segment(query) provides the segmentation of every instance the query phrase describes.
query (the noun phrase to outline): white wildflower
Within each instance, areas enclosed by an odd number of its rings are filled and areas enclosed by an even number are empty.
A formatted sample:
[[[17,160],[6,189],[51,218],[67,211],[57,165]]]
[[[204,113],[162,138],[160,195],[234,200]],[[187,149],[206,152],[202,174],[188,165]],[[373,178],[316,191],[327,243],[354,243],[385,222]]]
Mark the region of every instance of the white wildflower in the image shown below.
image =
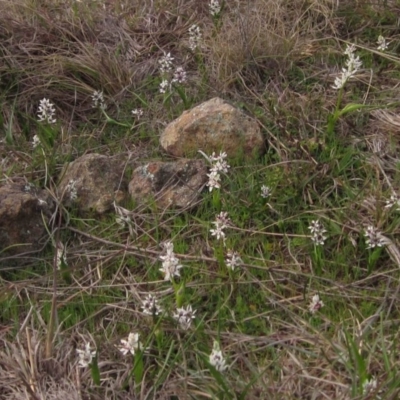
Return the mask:
[[[215,152],[214,151],[210,157],[211,162],[213,162],[213,168],[219,172],[222,172],[227,173],[230,167],[226,160],[224,160],[228,157],[226,152],[222,152],[217,156],[216,157]]]
[[[32,146],[34,149],[40,145],[41,145],[41,142],[39,136],[35,134],[33,137],[32,144]]]
[[[199,26],[195,24],[193,24],[189,29],[189,46],[192,51],[199,47],[202,37],[202,35]]]
[[[268,198],[271,194],[271,188],[269,186],[263,185],[261,187],[261,197],[266,198]]]
[[[220,182],[221,178],[221,177],[218,171],[212,170],[211,171],[208,175],[207,173],[207,175],[209,179],[207,185],[209,188],[210,193],[213,189],[219,189],[221,186]]]
[[[168,280],[172,281],[174,276],[180,277],[180,271],[179,271],[182,267],[175,255],[173,251],[173,243],[168,241],[163,244],[166,254],[159,257],[162,261],[162,268],[159,269],[164,273],[164,280]]]
[[[230,250],[227,253],[227,257],[225,261],[228,268],[229,268],[232,270],[244,263],[243,262],[238,252],[237,252]]]
[[[386,42],[386,39],[381,35],[379,35],[378,38],[377,43],[378,45],[377,50],[384,51],[386,51],[387,50],[390,43]]]
[[[170,85],[169,81],[167,79],[163,79],[159,86],[159,92],[163,94],[164,94],[168,91],[169,91],[171,86]]]
[[[142,301],[142,305],[143,313],[149,315],[159,315],[163,311],[159,304],[158,305],[158,301],[152,294],[148,294],[144,300]]]
[[[324,243],[327,238],[324,234],[327,232],[322,225],[318,220],[313,220],[308,228],[313,236],[311,238],[315,245],[324,245]]]
[[[172,83],[177,83],[181,84],[185,83],[187,78],[186,73],[186,71],[181,67],[177,67],[175,71],[173,76]]]
[[[224,229],[228,227],[230,223],[230,220],[227,212],[219,212],[221,213],[216,216],[216,220],[213,222],[211,222],[215,225],[215,229],[210,229],[210,232],[212,236],[216,236],[217,240],[218,240],[222,239],[225,243],[225,236]]]
[[[210,173],[206,175],[210,178],[207,184],[210,192],[215,188],[220,188],[220,179],[221,181],[220,173],[227,173],[230,167],[226,160],[227,156],[226,152],[220,152],[219,156],[216,156],[214,151],[210,157],[206,156],[203,152],[200,151],[207,159],[212,165],[210,171]]]
[[[159,67],[161,74],[163,74],[171,71],[173,66],[173,64],[172,62],[174,59],[171,55],[170,53],[164,53],[164,55],[159,61],[160,67]]]
[[[192,306],[188,305],[185,310],[185,308],[177,308],[176,313],[173,314],[173,318],[176,319],[179,323],[182,329],[187,330],[190,328],[192,321],[195,317],[196,310],[192,310]]]
[[[217,371],[222,372],[229,367],[226,364],[225,358],[224,358],[218,342],[214,341],[213,345],[213,349],[209,357],[209,361],[212,366],[214,366]]]
[[[399,212],[400,208],[400,199],[396,192],[393,192],[391,195],[389,200],[386,200],[386,203],[385,208],[391,208],[396,205]]]
[[[137,333],[130,333],[127,340],[123,339],[121,339],[121,345],[119,349],[123,355],[128,355],[126,354],[131,353],[133,356],[137,350],[140,350],[144,348],[139,340],[139,334]]]
[[[107,107],[104,101],[104,96],[102,91],[96,91],[98,90],[94,91],[91,97],[92,97],[92,107],[95,108],[99,108],[105,110]]]
[[[133,109],[131,112],[134,117],[139,120],[142,115],[143,117],[144,112],[143,109],[139,108],[137,109]]]
[[[78,365],[83,368],[86,367],[92,363],[93,359],[96,355],[96,350],[92,351],[91,346],[89,342],[88,341],[85,345],[85,349],[83,350],[78,349],[76,350],[78,354],[79,358]]]
[[[221,6],[219,2],[219,0],[210,0],[209,7],[209,9],[210,13],[213,17],[218,16],[221,11]]]
[[[38,110],[38,117],[40,122],[44,121],[50,124],[56,123],[56,119],[54,118],[55,114],[55,111],[54,104],[49,101],[48,99],[44,98],[40,101],[40,102]]]
[[[321,309],[324,305],[323,301],[321,300],[318,294],[317,294],[312,297],[312,300],[309,306],[309,309],[310,313],[314,314]]]
[[[382,233],[374,227],[372,226],[368,226],[365,231],[366,242],[367,246],[368,244],[367,249],[371,248],[380,247],[381,247],[385,245],[384,239]]]
[[[354,53],[356,49],[354,44],[351,45],[347,45],[346,49],[344,53],[347,57],[345,64],[347,68],[342,68],[341,75],[335,78],[335,82],[334,83],[333,88],[338,90],[342,88],[348,80],[356,74],[363,64],[357,55],[356,57]]]
[[[71,179],[68,183],[65,188],[65,192],[71,201],[75,201],[76,200],[78,196],[76,187],[77,181]]]

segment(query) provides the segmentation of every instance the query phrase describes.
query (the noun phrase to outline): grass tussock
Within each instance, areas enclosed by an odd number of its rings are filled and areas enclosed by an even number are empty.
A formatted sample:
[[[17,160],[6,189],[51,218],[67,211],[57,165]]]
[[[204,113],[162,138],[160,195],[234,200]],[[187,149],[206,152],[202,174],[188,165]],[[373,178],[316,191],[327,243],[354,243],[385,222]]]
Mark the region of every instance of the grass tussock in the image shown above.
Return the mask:
[[[397,1],[310,1],[244,0],[220,2],[221,10],[212,16],[208,1],[0,1],[0,183],[18,179],[49,191],[58,207],[48,227],[48,245],[42,252],[19,258],[0,253],[0,398],[9,399],[370,399],[397,399],[400,393],[398,307],[400,252],[398,244],[400,193],[399,156],[399,6]],[[123,203],[130,216],[124,226],[113,211],[101,216],[63,208],[57,186],[65,164],[86,153],[99,153],[127,159],[126,175],[143,161],[167,158],[159,149],[158,138],[162,129],[182,112],[215,96],[221,96],[257,119],[269,148],[263,157],[246,164],[231,160],[228,172],[221,175],[221,189],[205,190],[195,210],[159,210],[152,204]],[[38,103],[45,98],[54,105],[54,123],[39,122]],[[186,81],[170,83],[179,66],[186,70]],[[163,280],[166,262],[179,267],[168,281]],[[195,47],[189,32],[194,23],[202,34]],[[160,60],[170,54],[170,67],[160,72]],[[387,48],[377,48],[380,35],[386,40]],[[169,82],[164,94],[159,90],[163,79]],[[94,91],[100,99],[94,108]],[[64,255],[56,252],[62,242]],[[223,234],[215,232],[222,222]]]

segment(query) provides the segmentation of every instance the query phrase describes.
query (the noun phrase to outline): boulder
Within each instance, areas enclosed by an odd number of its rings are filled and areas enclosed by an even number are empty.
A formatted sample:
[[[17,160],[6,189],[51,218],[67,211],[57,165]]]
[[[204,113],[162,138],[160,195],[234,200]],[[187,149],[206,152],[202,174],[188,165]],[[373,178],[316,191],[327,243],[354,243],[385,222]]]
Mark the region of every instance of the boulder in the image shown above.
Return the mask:
[[[182,159],[175,162],[152,162],[134,169],[131,182],[129,184],[129,192],[132,198],[140,204],[147,202],[149,197],[153,199],[158,207],[163,209],[171,207],[182,208],[190,208],[194,206],[199,197],[201,191],[207,181],[207,168],[204,160],[194,160]]]
[[[177,119],[168,125],[160,137],[160,143],[164,150],[169,154],[178,157],[194,157],[199,149],[207,154],[218,153],[222,151],[226,152],[229,158],[240,157],[251,158],[256,157],[263,153],[265,146],[261,132],[256,120],[219,98],[214,98],[190,110],[186,111]]]
[[[60,181],[58,187],[58,194],[63,204],[67,207],[75,206],[81,211],[86,211],[93,210],[99,213],[103,213],[112,208],[113,202],[119,203],[125,198],[125,194],[127,190],[127,183],[124,177],[125,162],[119,157],[110,157],[98,154],[86,154],[72,162],[65,167]]]
[[[23,182],[19,183],[13,182],[0,187],[0,251],[4,251],[5,255],[18,255],[24,253],[34,252],[40,250],[44,245],[48,238],[48,234],[45,225],[47,226],[55,209],[53,200],[47,191],[38,189],[31,185]]]

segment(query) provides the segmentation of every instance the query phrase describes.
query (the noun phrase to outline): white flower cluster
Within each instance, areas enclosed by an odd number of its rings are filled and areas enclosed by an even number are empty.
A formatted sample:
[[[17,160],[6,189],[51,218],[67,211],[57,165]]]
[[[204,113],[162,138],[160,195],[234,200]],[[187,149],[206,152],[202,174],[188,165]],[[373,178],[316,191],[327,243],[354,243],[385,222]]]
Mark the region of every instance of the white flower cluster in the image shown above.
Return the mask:
[[[261,197],[266,198],[268,198],[271,194],[271,188],[269,186],[263,185],[261,187]]]
[[[400,211],[400,199],[396,192],[393,192],[391,195],[389,200],[386,200],[386,203],[385,208],[391,208],[396,205],[397,207],[397,211]]]
[[[126,354],[131,353],[133,356],[137,350],[141,350],[143,349],[143,345],[142,344],[139,340],[139,334],[137,333],[129,333],[128,338],[127,340],[123,339],[121,339],[121,345],[119,349],[123,355],[128,355]]]
[[[214,151],[213,154],[207,159],[213,164],[208,175],[209,180],[207,184],[210,192],[215,188],[221,188],[220,182],[221,178],[220,173],[227,173],[230,167],[226,160],[227,156],[226,152],[220,152],[219,156],[216,156]]]
[[[227,212],[219,212],[221,213],[216,216],[216,220],[213,222],[211,222],[215,225],[215,229],[210,229],[210,231],[211,235],[216,237],[218,241],[219,240],[222,239],[225,243],[225,234],[224,229],[225,229],[229,226],[231,222]]]
[[[309,306],[309,310],[311,314],[314,314],[321,309],[324,305],[323,301],[321,300],[318,294],[317,294],[313,296],[311,302]]]
[[[173,67],[173,62],[174,58],[172,57],[170,53],[164,53],[164,55],[159,61],[160,66],[159,68],[162,75],[171,71]]]
[[[92,351],[91,346],[89,342],[88,341],[85,345],[85,349],[84,350],[78,349],[76,350],[78,354],[79,359],[78,362],[79,367],[84,368],[91,364],[96,355],[96,350]]]
[[[225,261],[226,262],[226,266],[233,271],[235,268],[240,266],[243,262],[238,252],[237,252],[230,250],[227,253],[227,257]]]
[[[142,117],[144,113],[143,109],[139,108],[137,109],[133,109],[131,112],[134,117],[138,120],[139,120],[141,116]]]
[[[387,40],[381,35],[379,35],[378,38],[377,43],[378,45],[377,50],[384,51],[386,51],[387,50],[390,43],[385,41]]]
[[[185,308],[177,308],[176,312],[173,316],[174,319],[178,321],[182,329],[187,330],[190,328],[192,321],[195,317],[195,310],[192,310],[192,306],[188,305],[185,310]]]
[[[71,179],[68,183],[65,188],[65,191],[71,201],[75,201],[77,198],[78,197],[76,185],[77,181]]]
[[[196,310],[193,310],[191,305],[189,305],[185,309],[184,307],[180,308],[177,308],[175,313],[171,316],[176,320],[177,320],[180,325],[182,329],[187,330],[190,328],[192,321],[195,317]],[[162,307],[159,305],[158,301],[152,294],[148,294],[142,301],[142,305],[143,313],[147,315],[155,316],[161,314],[163,311]]]
[[[94,91],[92,95],[91,94],[92,100],[92,107],[95,108],[99,108],[103,110],[105,110],[107,107],[104,100],[104,96],[102,91],[96,91],[98,90]]]
[[[164,55],[159,61],[160,66],[159,68],[162,78],[159,88],[160,93],[165,93],[171,90],[172,84],[175,83],[182,84],[186,82],[187,78],[185,70],[181,67],[177,67],[174,72],[171,81],[170,79],[170,75],[173,68],[173,62],[174,58],[172,57],[170,53],[164,53]]]
[[[165,250],[166,254],[159,257],[162,261],[162,268],[159,269],[164,273],[164,280],[168,280],[172,281],[174,276],[180,277],[180,270],[183,266],[179,264],[179,260],[175,256],[173,249],[173,243],[169,241],[162,243]]]
[[[214,341],[213,345],[213,349],[209,357],[209,361],[212,366],[214,366],[217,371],[222,372],[226,369],[227,369],[226,361],[223,355],[218,342]]]
[[[219,2],[219,0],[210,0],[209,7],[210,14],[214,17],[218,16],[220,14],[221,10],[221,6]]]
[[[334,83],[333,88],[338,90],[342,88],[348,80],[356,74],[363,64],[357,55],[356,57],[354,53],[356,49],[353,43],[352,45],[348,45],[344,53],[347,57],[345,64],[347,68],[342,68],[341,75],[335,78],[335,82]]]
[[[39,146],[41,146],[41,142],[39,136],[35,134],[33,137],[32,143],[32,147],[35,149],[36,148]]]
[[[38,109],[38,117],[40,122],[46,122],[50,124],[56,123],[56,119],[54,118],[55,114],[55,111],[54,104],[49,101],[48,99],[44,98],[40,101]]]
[[[372,248],[385,246],[385,242],[381,232],[374,227],[372,226],[368,226],[365,231],[366,242],[368,246],[367,245],[367,249]]]
[[[193,51],[197,48],[198,48],[201,42],[202,36],[199,26],[195,24],[193,24],[189,29],[189,48]]]
[[[318,220],[313,220],[308,228],[313,236],[311,238],[315,245],[324,245],[324,243],[327,238],[324,234],[327,232],[322,225]]]
[[[152,294],[148,294],[144,300],[142,301],[142,305],[143,313],[149,315],[159,315],[163,311],[161,307],[158,303],[158,301]]]
[[[174,72],[173,76],[172,83],[176,83],[181,84],[185,83],[187,79],[186,71],[181,67],[177,67]]]

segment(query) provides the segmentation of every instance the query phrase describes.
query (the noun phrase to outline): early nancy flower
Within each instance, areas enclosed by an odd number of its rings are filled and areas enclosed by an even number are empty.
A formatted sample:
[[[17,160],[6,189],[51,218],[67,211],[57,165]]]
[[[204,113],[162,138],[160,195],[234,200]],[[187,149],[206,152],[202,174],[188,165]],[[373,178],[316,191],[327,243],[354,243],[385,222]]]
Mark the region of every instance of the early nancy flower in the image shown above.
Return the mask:
[[[175,255],[173,251],[173,246],[172,242],[168,241],[163,244],[166,254],[159,257],[162,261],[162,268],[159,269],[164,273],[164,280],[168,280],[172,281],[174,276],[180,277],[180,271],[179,271],[182,267]]]
[[[192,51],[194,51],[199,45],[201,41],[202,35],[199,26],[195,24],[193,24],[189,29],[189,46]]]
[[[173,314],[173,318],[177,320],[179,323],[182,329],[187,330],[190,328],[192,321],[195,317],[196,310],[192,310],[192,306],[188,305],[185,310],[185,308],[177,308],[176,313]]]
[[[104,96],[102,91],[96,91],[98,90],[94,91],[91,97],[92,97],[92,107],[95,108],[99,108],[105,110],[107,107],[104,101]]]
[[[387,50],[390,43],[387,43],[385,38],[381,35],[379,35],[378,38],[377,43],[378,45],[377,50],[384,51],[386,51]]]
[[[371,248],[380,247],[384,246],[385,244],[383,236],[381,232],[374,227],[372,226],[368,226],[365,231],[366,242],[368,246],[367,245],[367,249]]]
[[[79,358],[78,365],[83,368],[86,367],[91,364],[93,360],[96,355],[96,350],[92,351],[91,346],[89,342],[88,341],[85,345],[85,349],[84,350],[78,349],[76,350],[78,354]]]
[[[239,253],[231,250],[230,249],[227,253],[227,257],[225,261],[226,262],[226,266],[232,270],[244,263],[240,257]]]
[[[324,305],[323,301],[321,300],[318,294],[317,294],[312,297],[312,300],[309,306],[309,312],[313,314],[320,310]]]
[[[56,119],[54,118],[55,112],[54,104],[49,101],[48,99],[44,98],[40,101],[40,102],[38,110],[38,117],[40,122],[44,121],[50,124],[56,123]]]
[[[163,79],[159,86],[159,92],[163,94],[170,90],[171,86],[168,80],[167,79]]]
[[[219,0],[210,0],[209,7],[210,14],[214,17],[219,15],[219,14],[221,10],[221,6],[219,2]]]
[[[399,211],[400,209],[400,199],[396,192],[393,192],[391,195],[389,200],[386,200],[386,203],[385,208],[391,208],[396,205],[397,207],[397,211]]]
[[[207,184],[210,192],[215,188],[220,188],[220,179],[221,181],[220,173],[227,173],[230,167],[226,160],[227,156],[226,152],[220,152],[219,156],[216,156],[214,151],[210,157],[206,156],[202,151],[198,151],[212,164],[210,171],[210,173],[206,175],[210,178]]]
[[[41,142],[39,136],[35,134],[33,137],[32,144],[32,146],[34,149],[40,145],[41,145]]]
[[[266,198],[268,198],[271,194],[271,188],[269,186],[263,185],[261,187],[261,197]]]
[[[211,222],[215,225],[215,229],[210,229],[211,234],[212,236],[216,236],[217,240],[223,239],[221,240],[225,241],[225,235],[224,230],[230,223],[231,222],[227,212],[219,212],[221,213],[216,216],[216,220],[213,222]]]
[[[356,74],[363,64],[357,55],[356,57],[354,53],[356,49],[354,44],[351,45],[347,45],[346,49],[344,53],[347,57],[345,64],[347,68],[342,68],[341,75],[335,78],[335,82],[334,83],[333,88],[338,90],[342,88],[348,80]]]
[[[212,366],[214,366],[217,371],[223,372],[228,367],[226,364],[225,358],[224,358],[218,342],[214,341],[213,345],[213,349],[209,357],[209,361]]]
[[[65,192],[66,196],[68,196],[71,201],[75,201],[77,199],[78,195],[76,185],[77,183],[78,182],[72,179],[71,178],[65,188]]]
[[[162,308],[161,307],[158,303],[158,301],[152,294],[148,294],[144,300],[142,301],[142,305],[143,313],[149,315],[157,315],[161,313],[162,312]]]
[[[311,238],[315,245],[324,245],[324,243],[327,238],[324,234],[327,232],[322,225],[318,220],[313,220],[308,228],[313,236]]]
[[[164,53],[163,57],[159,60],[160,67],[159,67],[161,74],[167,73],[168,72],[172,70],[173,64],[172,62],[174,59],[171,55],[170,53]]]
[[[177,83],[181,84],[185,83],[187,78],[186,71],[181,67],[177,67],[173,75],[172,83]]]
[[[143,109],[139,108],[137,109],[133,109],[131,112],[134,117],[136,117],[137,120],[139,120],[142,115],[143,117],[144,112]]]
[[[123,355],[128,355],[126,354],[131,353],[133,356],[137,350],[140,350],[144,348],[139,340],[139,334],[137,333],[130,333],[127,340],[121,339],[121,345],[119,349]]]

